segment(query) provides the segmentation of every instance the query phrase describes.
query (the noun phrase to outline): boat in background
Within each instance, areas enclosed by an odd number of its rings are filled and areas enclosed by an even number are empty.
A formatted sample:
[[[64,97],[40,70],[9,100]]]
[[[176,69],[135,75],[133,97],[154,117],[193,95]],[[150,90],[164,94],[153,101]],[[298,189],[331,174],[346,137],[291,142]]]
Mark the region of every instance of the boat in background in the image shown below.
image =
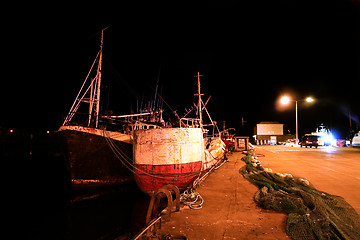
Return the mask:
[[[58,129],[57,134],[61,143],[70,175],[73,187],[77,188],[90,187],[119,184],[133,180],[132,150],[133,146],[132,132],[136,129],[148,128],[160,126],[164,124],[162,117],[162,111],[147,110],[137,114],[114,116],[109,112],[104,115],[100,115],[101,72],[102,66],[103,33],[106,28],[101,31],[101,40],[100,49],[80,90],[70,110],[61,127]],[[96,62],[98,62],[96,74],[94,78],[88,81],[89,77]],[[88,109],[88,113],[80,113],[79,108],[82,103],[87,103],[89,108],[85,108],[82,104],[82,111]]]
[[[225,145],[220,136],[208,136],[209,131],[203,123],[202,112],[204,108],[208,113],[202,101],[200,89],[200,75],[198,72],[198,95],[197,114],[198,118],[183,118],[179,119],[179,126],[161,127],[150,129],[140,129],[134,131],[133,158],[134,156],[134,178],[139,188],[144,192],[150,195],[155,191],[165,185],[172,184],[178,187],[180,191],[183,191],[193,184],[195,180],[222,160],[225,154]],[[211,124],[205,125],[216,127],[208,114]]]
[[[235,139],[236,129],[234,128],[225,129],[225,122],[224,124],[223,131],[221,133],[221,138],[225,144],[227,153],[228,152],[230,152],[234,151],[235,147]]]

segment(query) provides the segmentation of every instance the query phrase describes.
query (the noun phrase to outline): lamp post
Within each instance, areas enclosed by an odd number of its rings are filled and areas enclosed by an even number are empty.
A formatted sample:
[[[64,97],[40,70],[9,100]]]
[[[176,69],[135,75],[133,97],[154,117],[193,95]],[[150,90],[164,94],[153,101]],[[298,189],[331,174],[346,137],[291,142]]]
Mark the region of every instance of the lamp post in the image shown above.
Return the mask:
[[[290,101],[296,102],[295,103],[295,108],[296,112],[295,116],[296,120],[296,140],[297,144],[299,142],[298,133],[298,101],[300,101],[313,102],[314,100],[313,98],[309,97],[308,97],[304,100],[291,100],[289,97],[285,96],[280,99],[281,104],[286,105],[290,103]]]

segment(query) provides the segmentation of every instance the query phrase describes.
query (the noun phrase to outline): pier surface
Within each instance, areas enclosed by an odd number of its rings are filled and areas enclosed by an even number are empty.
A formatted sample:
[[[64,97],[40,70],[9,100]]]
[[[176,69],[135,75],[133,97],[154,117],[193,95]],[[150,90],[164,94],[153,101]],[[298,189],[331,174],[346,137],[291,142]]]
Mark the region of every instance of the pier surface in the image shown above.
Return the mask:
[[[286,215],[272,211],[264,210],[256,205],[253,198],[258,188],[250,183],[239,173],[239,169],[246,164],[240,160],[244,155],[238,151],[229,156],[229,161],[221,167],[213,172],[201,185],[196,191],[200,193],[204,200],[203,208],[197,210],[186,207],[182,207],[181,211],[172,214],[170,221],[162,225],[161,232],[165,234],[180,235],[184,235],[191,239],[291,239],[286,235],[285,228]]]
[[[285,232],[287,215],[271,211],[264,210],[256,205],[253,198],[258,188],[242,177],[238,170],[246,164],[240,160],[244,154],[236,152],[229,157],[229,161],[210,175],[196,191],[200,193],[204,200],[203,209],[195,210],[183,206],[181,211],[172,214],[170,222],[163,224],[161,232],[174,235],[184,235],[191,239],[290,239]],[[272,168],[274,172],[287,173],[307,179],[319,190],[335,195],[342,196],[359,214],[360,204],[360,192],[358,186],[360,171],[359,159],[360,149],[352,148],[321,147],[314,149],[280,146],[257,146],[256,153],[265,168]]]

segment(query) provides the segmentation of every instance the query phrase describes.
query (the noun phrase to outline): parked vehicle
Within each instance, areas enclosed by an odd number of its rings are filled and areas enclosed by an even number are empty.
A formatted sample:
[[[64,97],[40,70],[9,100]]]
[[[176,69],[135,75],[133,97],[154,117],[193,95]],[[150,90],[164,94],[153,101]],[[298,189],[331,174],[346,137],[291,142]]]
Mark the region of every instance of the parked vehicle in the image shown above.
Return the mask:
[[[355,134],[352,140],[352,146],[355,147],[360,147],[360,130],[359,132]]]
[[[303,146],[308,147],[309,145],[310,149],[313,145],[316,149],[319,145],[319,136],[313,135],[307,135],[303,136],[300,142],[300,146],[303,147]]]
[[[285,142],[285,146],[288,146],[293,147],[297,145],[297,143],[296,139],[289,139]]]

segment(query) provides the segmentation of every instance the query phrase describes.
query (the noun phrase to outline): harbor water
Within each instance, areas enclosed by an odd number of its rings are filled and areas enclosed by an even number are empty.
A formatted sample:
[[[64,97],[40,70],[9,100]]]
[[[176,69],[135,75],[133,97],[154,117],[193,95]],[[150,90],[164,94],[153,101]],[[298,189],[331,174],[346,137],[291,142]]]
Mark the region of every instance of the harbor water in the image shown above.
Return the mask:
[[[70,175],[54,133],[47,131],[40,130],[0,129],[1,158],[12,165],[11,169],[12,189],[15,194],[10,194],[10,201],[15,210],[12,216],[12,223],[18,231],[12,233],[14,238],[37,239],[127,239],[144,227],[146,214],[150,198],[141,192],[133,181],[123,185],[74,190],[71,186]]]

